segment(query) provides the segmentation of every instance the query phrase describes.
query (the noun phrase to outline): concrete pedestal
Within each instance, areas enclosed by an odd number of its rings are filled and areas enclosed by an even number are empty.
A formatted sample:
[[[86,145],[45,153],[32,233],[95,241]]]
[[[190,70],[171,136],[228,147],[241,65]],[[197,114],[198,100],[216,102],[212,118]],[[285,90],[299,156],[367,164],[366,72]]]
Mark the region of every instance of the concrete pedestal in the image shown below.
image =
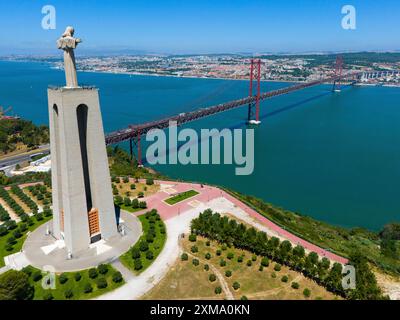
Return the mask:
[[[99,102],[98,90],[94,88],[64,88],[48,89],[52,167],[53,211],[54,215],[53,234],[57,239],[64,240],[68,252],[72,257],[81,251],[87,249],[92,242],[102,239],[107,240],[118,235],[105,142]]]

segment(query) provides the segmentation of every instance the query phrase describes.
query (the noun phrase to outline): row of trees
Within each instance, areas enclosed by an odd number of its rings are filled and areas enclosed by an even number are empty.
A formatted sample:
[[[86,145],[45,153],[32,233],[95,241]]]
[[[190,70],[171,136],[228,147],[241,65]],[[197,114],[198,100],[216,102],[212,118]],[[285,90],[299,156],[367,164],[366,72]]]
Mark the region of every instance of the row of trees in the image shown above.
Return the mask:
[[[364,299],[381,299],[382,295],[377,285],[375,277],[369,268],[366,260],[355,254],[350,260],[356,269],[358,274],[355,290],[344,290],[342,286],[342,265],[338,263],[334,263],[331,267],[331,262],[325,257],[320,259],[317,253],[311,252],[307,255],[303,247],[298,245],[294,247],[288,240],[282,241],[275,237],[268,238],[266,232],[258,231],[251,227],[249,228],[233,219],[214,213],[210,210],[206,210],[197,218],[192,221],[191,227],[192,233],[198,234],[225,244],[238,248],[247,250],[261,256],[267,257],[281,264],[285,264],[292,269],[302,273],[324,287],[328,290],[345,298]]]
[[[123,205],[126,207],[131,207],[134,209],[146,209],[147,207],[147,203],[144,201],[139,201],[137,198],[131,199],[127,197],[123,198],[120,196],[115,196],[114,198],[114,202],[117,206],[121,206]]]
[[[13,211],[19,216],[23,215],[25,213],[23,209],[10,195],[4,188],[0,188],[0,198],[2,198]]]
[[[34,213],[38,212],[38,207],[36,203],[26,194],[17,186],[15,185],[11,187],[11,192],[14,194],[31,209]]]
[[[0,221],[5,222],[5,221],[9,221],[10,219],[10,217],[8,213],[0,203]]]
[[[47,205],[51,204],[52,200],[52,195],[50,191],[48,190],[46,185],[37,184],[37,185],[27,187],[30,192],[37,200],[42,201],[43,205]]]

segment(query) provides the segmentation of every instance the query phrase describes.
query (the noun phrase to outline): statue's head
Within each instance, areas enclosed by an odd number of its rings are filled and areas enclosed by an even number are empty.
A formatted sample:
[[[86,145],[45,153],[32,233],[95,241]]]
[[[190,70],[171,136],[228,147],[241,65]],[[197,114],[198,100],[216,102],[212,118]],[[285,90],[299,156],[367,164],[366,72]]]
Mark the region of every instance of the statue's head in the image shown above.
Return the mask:
[[[61,36],[64,37],[73,37],[74,33],[74,28],[72,26],[68,26],[65,31],[63,35]]]

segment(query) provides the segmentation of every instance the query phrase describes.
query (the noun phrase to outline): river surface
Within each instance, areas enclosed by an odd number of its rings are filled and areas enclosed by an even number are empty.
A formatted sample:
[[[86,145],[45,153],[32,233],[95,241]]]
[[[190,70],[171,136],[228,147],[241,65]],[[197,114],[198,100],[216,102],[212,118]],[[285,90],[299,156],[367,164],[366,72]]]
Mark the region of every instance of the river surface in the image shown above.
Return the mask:
[[[332,93],[329,85],[322,85],[261,102],[261,124],[255,131],[255,169],[253,174],[248,176],[235,176],[235,165],[157,165],[156,169],[172,177],[223,185],[263,199],[278,206],[334,224],[350,227],[361,226],[377,231],[386,223],[400,220],[400,88],[376,87],[346,87],[339,93]],[[132,124],[145,122],[246,96],[248,92],[248,82],[211,79],[188,79],[168,77],[138,76],[97,73],[79,73],[79,83],[94,85],[99,88],[102,113],[105,131],[109,132]],[[48,124],[47,101],[47,86],[64,84],[64,79],[62,71],[52,69],[46,64],[23,62],[0,62],[0,105],[13,107],[15,113],[38,124]],[[243,107],[194,122],[186,126],[194,128],[244,128],[247,110]],[[262,83],[262,91],[277,89],[289,85],[289,83]]]

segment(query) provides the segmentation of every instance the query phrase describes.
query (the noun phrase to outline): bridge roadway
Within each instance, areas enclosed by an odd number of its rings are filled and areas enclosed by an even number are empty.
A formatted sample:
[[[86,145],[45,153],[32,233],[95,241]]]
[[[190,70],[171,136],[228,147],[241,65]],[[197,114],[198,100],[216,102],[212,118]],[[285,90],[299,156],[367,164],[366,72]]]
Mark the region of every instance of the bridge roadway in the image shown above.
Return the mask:
[[[105,139],[107,145],[129,140],[137,138],[153,129],[164,129],[169,127],[171,121],[175,121],[178,126],[195,120],[209,116],[255,102],[257,98],[256,96],[249,96],[247,97],[213,106],[192,111],[169,117],[163,119],[136,125],[132,125],[125,129],[119,130],[106,135]],[[289,87],[267,92],[260,95],[260,101],[270,98],[286,94],[303,89],[325,83],[331,83],[339,80],[344,81],[359,79],[363,73],[361,72],[344,74],[341,77],[335,76],[310,82],[297,84]]]

